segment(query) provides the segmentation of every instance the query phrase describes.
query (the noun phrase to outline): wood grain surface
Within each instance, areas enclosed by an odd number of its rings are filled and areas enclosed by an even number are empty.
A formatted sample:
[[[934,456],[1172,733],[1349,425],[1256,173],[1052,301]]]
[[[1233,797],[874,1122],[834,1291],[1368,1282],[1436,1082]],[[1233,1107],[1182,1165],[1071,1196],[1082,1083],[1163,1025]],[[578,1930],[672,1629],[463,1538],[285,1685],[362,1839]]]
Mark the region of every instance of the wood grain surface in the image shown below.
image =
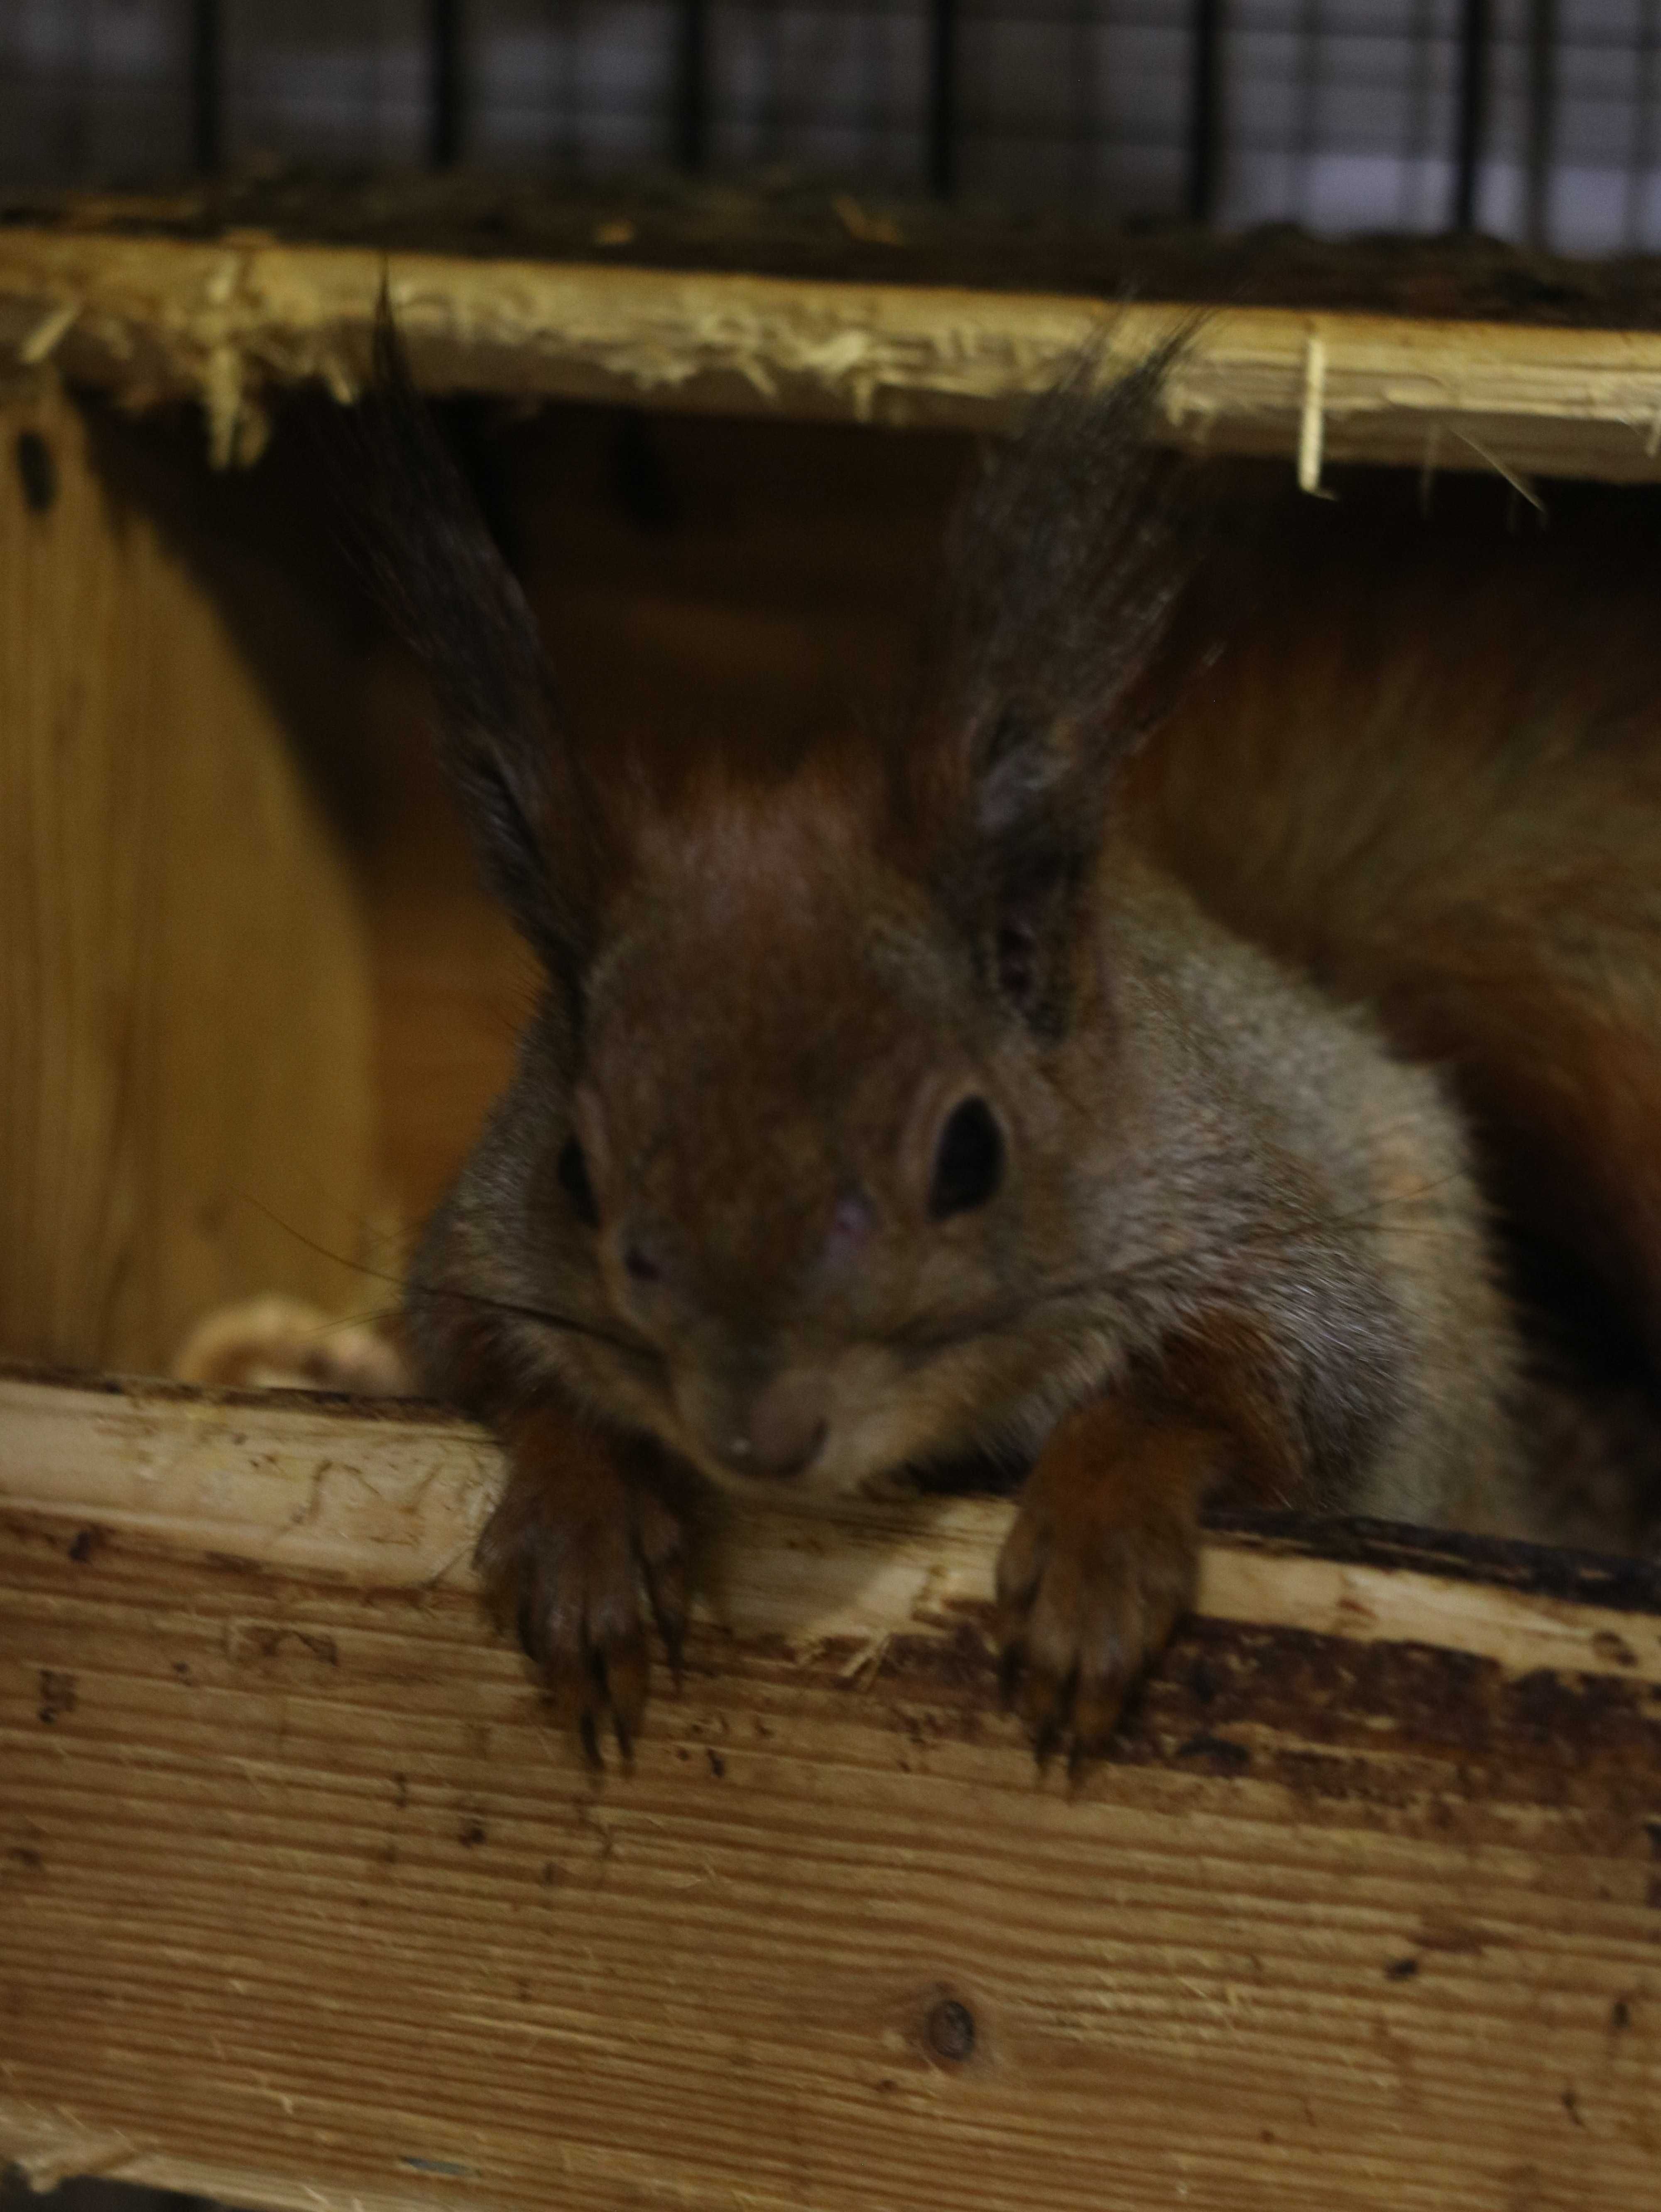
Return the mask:
[[[591,1773],[475,1611],[464,1562],[495,1476],[484,1440],[438,1416],[14,1379],[0,1387],[0,2141],[39,2184],[84,2170],[289,2207],[1056,2208],[1640,2208],[1656,2203],[1661,2149],[1661,1598],[1654,1574],[1475,1546],[1237,1529],[1208,1547],[1201,1601],[1104,1764],[1076,1790],[1042,1778],[993,1698],[983,1595],[1007,1506],[991,1499],[896,1502],[752,1516],[725,1534],[681,1688],[661,1686],[633,1769]]]
[[[349,398],[364,374],[370,319],[384,277],[422,382],[430,390],[620,401],[658,408],[989,428],[1054,377],[1089,333],[1110,319],[1114,354],[1129,362],[1190,326],[1194,341],[1166,393],[1171,436],[1203,450],[1294,456],[1310,489],[1328,459],[1639,480],[1661,475],[1661,334],[1292,309],[1104,302],[1069,296],[384,252],[344,246],[284,246],[252,233],[209,242],[18,226],[0,229],[0,360],[21,372],[54,362],[70,377],[110,387],[133,406],[187,396],[203,403],[217,459],[252,459],[265,444],[271,399],[286,386],[313,380]]]
[[[374,1117],[368,945],[350,857],[327,793],[296,732],[326,750],[343,684],[338,652],[294,592],[223,541],[206,542],[181,483],[118,423],[88,418],[60,393],[46,388],[0,409],[0,1354],[162,1370],[188,1324],[224,1299],[272,1287],[343,1305],[362,1293],[356,1276],[311,1248],[320,1240],[348,1253],[373,1204]]]

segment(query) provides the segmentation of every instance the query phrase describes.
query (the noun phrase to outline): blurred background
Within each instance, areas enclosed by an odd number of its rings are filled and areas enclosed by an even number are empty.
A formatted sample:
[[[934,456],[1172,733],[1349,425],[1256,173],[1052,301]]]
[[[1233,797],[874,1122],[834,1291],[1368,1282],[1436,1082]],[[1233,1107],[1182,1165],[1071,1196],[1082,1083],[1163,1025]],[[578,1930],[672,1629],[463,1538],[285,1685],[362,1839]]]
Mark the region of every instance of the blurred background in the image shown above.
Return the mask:
[[[296,173],[371,178],[452,170],[587,183],[666,172],[710,185],[757,176],[847,188],[879,210],[885,197],[1135,226],[1297,224],[1320,234],[1482,232],[1524,246],[1602,257],[1661,251],[1661,0],[0,0],[0,220],[26,214],[30,193]],[[838,710],[850,670],[868,681],[904,668],[918,597],[967,449],[943,435],[880,444],[853,427],[651,419],[633,411],[551,408],[538,419],[453,407],[480,486],[545,623],[578,724],[607,731],[673,714],[690,738],[736,720],[782,729]],[[249,482],[210,480],[197,425],[99,422],[92,462],[157,525],[157,561],[192,652],[225,653],[198,617],[208,605],[290,724],[329,732],[334,722],[289,707],[293,670],[314,673],[362,726],[349,843],[362,915],[386,1213],[416,1223],[435,1200],[502,1077],[529,994],[521,950],[474,884],[471,860],[414,725],[409,673],[380,647],[319,555],[334,529],[301,427],[285,428]],[[295,1158],[179,1217],[225,1297],[295,1283],[318,1254],[353,1253],[362,1226],[298,1143]],[[74,1279],[88,1337],[4,1348],[81,1364],[158,1367],[186,1316],[158,1309],[119,1334]],[[55,2212],[187,2212],[195,2200],[70,2183]],[[337,1296],[368,1318],[390,1293],[347,1258]],[[120,1237],[93,1224],[113,1282],[132,1275]],[[1517,488],[1492,477],[1476,490],[1510,519]],[[0,2212],[37,2201],[0,2178]],[[189,750],[169,724],[167,757]]]
[[[453,164],[587,179],[667,165],[720,173],[772,167],[908,196],[924,193],[1112,220],[1198,220],[1231,228],[1289,221],[1326,232],[1469,228],[1569,253],[1618,253],[1661,246],[1661,0],[0,0],[0,186],[139,185],[274,163],[382,170]]]

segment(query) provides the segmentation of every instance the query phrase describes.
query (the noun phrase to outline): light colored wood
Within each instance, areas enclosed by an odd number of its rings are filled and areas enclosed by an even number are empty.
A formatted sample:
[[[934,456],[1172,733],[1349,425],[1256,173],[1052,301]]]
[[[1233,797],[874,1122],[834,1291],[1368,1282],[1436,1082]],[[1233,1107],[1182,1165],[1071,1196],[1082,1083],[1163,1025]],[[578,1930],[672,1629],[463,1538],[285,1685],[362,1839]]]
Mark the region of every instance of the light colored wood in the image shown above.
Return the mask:
[[[303,1393],[218,1394],[131,1379],[92,1389],[22,1376],[0,1377],[0,1498],[194,1554],[232,1557],[261,1569],[330,1576],[382,1589],[472,1589],[470,1555],[501,1478],[499,1455],[484,1433],[435,1409],[399,1401],[354,1417]],[[883,1637],[978,1603],[989,1591],[989,1565],[1013,1510],[1007,1502],[977,1497],[926,1500],[910,1496],[847,1504],[752,1505],[719,1550],[717,1583],[701,1600],[708,1617],[742,1639],[782,1638],[801,1647],[849,1637],[876,1646]],[[1609,1607],[1523,1594],[1501,1585],[1319,1558],[1287,1558],[1219,1540],[1206,1549],[1198,1603],[1208,1618],[1277,1626],[1351,1642],[1421,1643],[1480,1655],[1520,1675],[1548,1668],[1640,1684],[1661,1684],[1661,1617],[1622,1622]]]
[[[187,490],[116,425],[97,429],[62,395],[46,390],[0,409],[0,1352],[38,1360],[161,1369],[189,1322],[224,1299],[275,1286],[336,1306],[362,1297],[362,1282],[305,1241],[354,1255],[373,1199],[369,962],[349,854],[232,607],[239,596],[274,627],[294,698],[325,701],[341,677],[326,636],[265,574],[241,574],[235,550],[192,532]],[[15,458],[25,436],[47,458],[55,495],[33,509]]]
[[[204,243],[17,228],[0,230],[0,356],[109,386],[133,406],[186,395],[203,401],[218,459],[251,458],[262,446],[271,392],[309,379],[349,397],[363,372],[369,320],[384,273],[421,380],[429,389],[624,401],[660,408],[990,428],[1015,402],[1047,384],[1089,332],[1110,316],[1116,356],[1133,360],[1195,319],[1195,310],[1147,302],[1118,306],[1069,297],[673,272],[276,245],[253,237]],[[1207,451],[1293,455],[1311,487],[1325,462],[1354,459],[1450,470],[1486,468],[1628,480],[1661,475],[1661,335],[1221,307],[1205,314],[1167,395],[1172,435]]]
[[[493,1480],[484,1440],[440,1417],[353,1415],[301,1401],[216,1402],[178,1391],[74,1391],[21,1379],[0,1385],[0,2142],[39,2183],[89,2169],[263,2207],[791,2208],[791,2212],[1189,2206],[1201,2212],[1647,2206],[1661,2156],[1661,1625],[1655,1614],[1226,1542],[1208,1549],[1203,1598],[1110,1760],[1079,1790],[1038,1785],[1013,1725],[993,1712],[983,1599],[1005,1507],[978,1500],[770,1512],[734,1528],[678,1694],[660,1689],[634,1770],[593,1777],[548,1723],[517,1660],[477,1620],[462,1560]],[[944,1994],[973,2012],[974,2054],[957,2063],[931,2046],[928,2022]]]

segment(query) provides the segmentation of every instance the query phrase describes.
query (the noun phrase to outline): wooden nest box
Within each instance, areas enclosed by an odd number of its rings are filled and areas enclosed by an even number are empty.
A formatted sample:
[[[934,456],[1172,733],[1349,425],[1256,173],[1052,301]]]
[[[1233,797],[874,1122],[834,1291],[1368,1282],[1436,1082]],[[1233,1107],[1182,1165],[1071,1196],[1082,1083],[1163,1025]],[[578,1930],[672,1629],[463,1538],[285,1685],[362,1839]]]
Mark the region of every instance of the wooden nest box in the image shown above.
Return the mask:
[[[314,418],[356,389],[383,271],[422,383],[447,398],[520,403],[497,473],[579,713],[792,715],[860,667],[896,667],[963,441],[1048,380],[1101,312],[1076,293],[841,270],[754,275],[640,240],[625,210],[563,258],[417,251],[222,226],[173,203],[56,203],[0,232],[0,2151],[38,2185],[95,2172],[275,2208],[1019,2209],[1634,2208],[1661,2203],[1661,1583],[1652,1570],[1333,1527],[1219,1529],[1206,1554],[1200,1602],[1103,1765],[1070,1791],[996,1711],[985,1605],[1005,1505],[983,1498],[760,1516],[727,1546],[676,1692],[661,1686],[631,1771],[589,1771],[477,1610],[466,1562],[496,1470],[482,1437],[432,1412],[107,1380],[162,1373],[184,1330],[215,1304],[274,1289],[344,1312],[388,1301],[400,1237],[436,1197],[502,1074],[528,984],[409,729],[414,680],[368,626],[333,531]],[[1291,464],[1311,491],[1342,461],[1639,481],[1661,470],[1661,333],[1613,327],[1273,297],[1211,308],[1195,270],[1114,324],[1126,359],[1192,325],[1169,398],[1173,439]]]

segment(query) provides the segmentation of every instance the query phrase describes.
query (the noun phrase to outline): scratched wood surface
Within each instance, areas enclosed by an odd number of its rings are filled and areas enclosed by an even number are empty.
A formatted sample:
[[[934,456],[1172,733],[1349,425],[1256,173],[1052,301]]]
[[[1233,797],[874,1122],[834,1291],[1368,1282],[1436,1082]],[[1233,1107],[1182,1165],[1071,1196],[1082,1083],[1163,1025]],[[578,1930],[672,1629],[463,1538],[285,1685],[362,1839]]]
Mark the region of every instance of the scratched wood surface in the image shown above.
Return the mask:
[[[1202,1600],[1106,1762],[1076,1792],[1044,1780],[993,1701],[983,1596],[1006,1504],[920,1500],[758,1517],[724,1540],[681,1690],[661,1690],[632,1771],[588,1772],[473,1607],[465,1559],[496,1473],[484,1440],[440,1417],[15,1379],[0,1387],[0,2145],[38,2185],[88,2171],[260,2206],[842,2208],[1190,2206],[1211,2212],[1652,2205],[1661,2166],[1661,1597],[1652,1573],[1342,1529],[1221,1534],[1207,1551]]]
[[[137,406],[186,396],[202,402],[217,460],[252,460],[265,445],[274,398],[295,383],[317,382],[348,398],[362,377],[374,302],[385,276],[420,380],[430,389],[622,402],[661,409],[988,428],[1053,378],[1102,319],[1105,303],[1073,295],[399,252],[368,246],[284,245],[256,230],[210,241],[15,224],[0,228],[0,368],[25,374],[52,364]],[[1326,460],[1374,460],[1429,470],[1497,469],[1630,481],[1661,476],[1661,333],[1223,304],[1207,307],[1165,396],[1172,437],[1208,451],[1292,455],[1311,488]],[[1114,309],[1114,349],[1131,360],[1196,322],[1196,307],[1143,295]]]

